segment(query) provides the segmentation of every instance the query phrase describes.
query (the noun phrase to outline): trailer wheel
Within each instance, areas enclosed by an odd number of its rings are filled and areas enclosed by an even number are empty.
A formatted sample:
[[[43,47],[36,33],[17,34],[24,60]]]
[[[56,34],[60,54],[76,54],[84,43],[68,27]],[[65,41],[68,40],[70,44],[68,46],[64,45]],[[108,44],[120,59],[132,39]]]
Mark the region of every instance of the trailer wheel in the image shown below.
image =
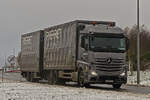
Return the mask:
[[[57,84],[58,80],[58,75],[57,71],[53,70],[52,73],[53,78],[52,76],[53,85]]]
[[[31,81],[37,83],[39,82],[39,79],[35,78]]]
[[[27,72],[27,75],[26,80],[30,82],[31,80],[31,73],[29,72]]]
[[[34,82],[34,78],[33,73],[29,73],[31,74],[30,77],[31,78],[30,81],[33,82]]]
[[[35,78],[34,77],[34,73],[31,73],[31,82],[39,82],[39,79]]]
[[[53,74],[51,70],[48,72],[47,71],[47,76],[48,82],[51,86],[53,83]]]
[[[122,84],[113,84],[113,88],[116,89],[120,89],[120,88]]]

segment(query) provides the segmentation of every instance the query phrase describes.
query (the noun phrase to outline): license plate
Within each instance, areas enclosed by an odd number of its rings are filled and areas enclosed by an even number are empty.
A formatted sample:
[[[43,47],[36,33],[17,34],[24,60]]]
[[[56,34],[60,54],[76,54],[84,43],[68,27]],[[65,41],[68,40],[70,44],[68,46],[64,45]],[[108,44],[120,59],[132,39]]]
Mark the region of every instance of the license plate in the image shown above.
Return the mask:
[[[113,80],[105,80],[105,82],[113,82]]]

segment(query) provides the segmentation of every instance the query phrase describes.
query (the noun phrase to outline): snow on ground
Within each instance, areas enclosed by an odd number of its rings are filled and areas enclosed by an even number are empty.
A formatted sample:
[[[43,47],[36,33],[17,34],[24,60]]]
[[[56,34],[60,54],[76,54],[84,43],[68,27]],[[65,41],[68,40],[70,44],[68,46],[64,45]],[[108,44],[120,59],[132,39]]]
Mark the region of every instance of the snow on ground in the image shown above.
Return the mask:
[[[112,90],[105,90],[85,88],[72,87],[66,86],[52,85],[35,83],[23,82],[21,83],[17,82],[13,82],[5,81],[3,84],[0,80],[0,100],[150,100],[150,94],[146,95],[140,94],[135,94],[127,92],[124,91],[124,92]]]
[[[19,79],[17,83],[17,81],[7,80],[6,79],[2,82],[1,78],[0,81],[0,100],[150,100],[150,94],[140,94],[129,92],[123,90],[119,91],[111,89],[110,90],[106,89],[98,89],[86,88],[82,88],[66,86],[52,85],[36,83],[24,82],[26,81],[20,82]],[[148,72],[141,72],[141,84],[148,85],[146,86],[150,85],[150,72],[146,71]],[[133,76],[130,76],[128,78],[128,84],[136,84],[136,72],[134,72]],[[130,75],[130,73],[128,74]]]
[[[141,80],[140,85],[146,86],[150,86],[150,71],[141,71],[140,74],[140,78]],[[136,73],[134,70],[133,75],[132,77],[130,72],[128,72],[128,84],[137,84],[137,71]]]

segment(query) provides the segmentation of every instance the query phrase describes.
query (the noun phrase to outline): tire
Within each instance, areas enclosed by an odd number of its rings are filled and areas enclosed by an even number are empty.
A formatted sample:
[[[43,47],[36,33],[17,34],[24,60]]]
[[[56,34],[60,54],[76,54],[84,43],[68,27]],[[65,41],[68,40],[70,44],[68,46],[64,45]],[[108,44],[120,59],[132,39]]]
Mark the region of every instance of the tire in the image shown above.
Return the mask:
[[[85,83],[85,81],[84,77],[85,79],[83,70],[80,70],[78,73],[78,85],[81,87],[86,87],[87,88],[91,85],[87,83]]]
[[[29,72],[27,72],[27,75],[26,80],[30,82],[31,82],[31,73]]]
[[[52,85],[53,83],[53,78],[52,74],[53,74],[51,70],[47,72],[47,74],[48,84]]]
[[[122,84],[114,84],[112,85],[114,89],[120,89],[120,88]]]
[[[38,78],[34,78],[34,73],[31,73],[31,82],[39,82],[39,79]]]
[[[83,85],[87,88],[91,87],[90,86],[90,84],[86,83]]]
[[[57,84],[60,85],[65,85],[66,81],[64,79],[58,78]]]
[[[52,76],[53,81],[53,85],[57,84],[58,82],[58,75],[57,71],[53,70],[52,73],[53,78]]]
[[[57,84],[58,78],[58,76],[57,71],[53,70],[50,70],[48,73],[48,78],[47,76],[48,82],[50,85],[54,85]]]
[[[31,81],[37,83],[39,82],[39,79],[35,78]]]
[[[34,78],[33,73],[30,73],[31,80],[29,81],[34,82]]]

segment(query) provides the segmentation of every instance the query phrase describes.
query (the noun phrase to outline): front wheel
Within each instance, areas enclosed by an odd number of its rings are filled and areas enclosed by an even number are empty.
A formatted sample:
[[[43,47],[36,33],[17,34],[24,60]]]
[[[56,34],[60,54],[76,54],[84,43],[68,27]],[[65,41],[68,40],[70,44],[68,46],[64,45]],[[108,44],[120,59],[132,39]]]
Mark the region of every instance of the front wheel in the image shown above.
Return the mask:
[[[78,73],[78,85],[81,87],[85,87],[83,86],[88,87],[91,86],[87,83],[85,83],[84,73],[83,70],[80,70]]]
[[[120,88],[122,84],[113,84],[113,88],[116,89],[120,89]]]
[[[83,70],[80,70],[78,73],[78,85],[81,87],[85,86],[84,85],[84,75]]]

